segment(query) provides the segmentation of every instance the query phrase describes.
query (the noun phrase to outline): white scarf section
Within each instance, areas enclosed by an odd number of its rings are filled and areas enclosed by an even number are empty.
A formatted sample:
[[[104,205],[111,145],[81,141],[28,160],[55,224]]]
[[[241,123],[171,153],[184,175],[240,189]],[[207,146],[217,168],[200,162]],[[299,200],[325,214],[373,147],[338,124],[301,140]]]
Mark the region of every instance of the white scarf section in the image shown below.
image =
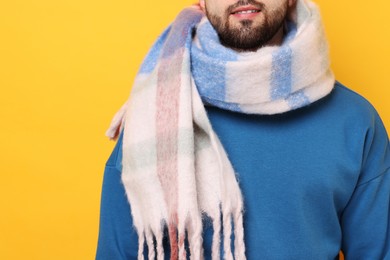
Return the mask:
[[[269,114],[282,113],[308,105],[330,93],[334,85],[334,77],[330,69],[327,44],[321,22],[319,11],[315,4],[306,0],[298,0],[295,10],[291,15],[287,34],[282,45],[262,48],[255,52],[238,53],[224,47],[219,42],[217,34],[199,9],[193,7],[183,10],[172,24],[157,40],[144,61],[134,83],[130,98],[115,116],[106,134],[111,138],[116,138],[120,130],[124,131],[123,143],[122,180],[131,206],[133,221],[139,237],[138,259],[143,259],[145,242],[148,247],[148,259],[164,259],[163,238],[164,229],[168,229],[171,259],[186,259],[185,241],[188,241],[191,259],[203,259],[202,233],[203,229],[202,214],[212,218],[213,231],[212,260],[221,259],[220,248],[222,242],[224,259],[246,259],[245,254],[243,219],[243,199],[234,170],[223,147],[211,126],[203,103],[242,113]],[[232,234],[234,234],[234,250],[230,247]],[[192,33],[196,29],[196,38]]]

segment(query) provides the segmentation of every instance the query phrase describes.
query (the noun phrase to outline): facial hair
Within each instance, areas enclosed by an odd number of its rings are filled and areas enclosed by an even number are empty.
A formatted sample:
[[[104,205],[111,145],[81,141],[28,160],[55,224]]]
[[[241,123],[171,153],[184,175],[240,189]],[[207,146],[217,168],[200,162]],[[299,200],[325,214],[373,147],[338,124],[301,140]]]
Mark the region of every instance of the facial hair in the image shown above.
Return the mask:
[[[280,29],[282,27],[287,16],[288,7],[287,3],[277,10],[269,11],[264,3],[258,2],[255,0],[239,0],[238,2],[228,7],[222,17],[208,12],[206,7],[206,15],[212,25],[217,32],[222,45],[240,51],[254,51],[266,45]],[[229,18],[233,10],[238,7],[249,4],[260,9],[264,18],[262,24],[254,25],[252,20],[249,19],[245,20],[241,20],[239,25],[231,25],[229,22]]]

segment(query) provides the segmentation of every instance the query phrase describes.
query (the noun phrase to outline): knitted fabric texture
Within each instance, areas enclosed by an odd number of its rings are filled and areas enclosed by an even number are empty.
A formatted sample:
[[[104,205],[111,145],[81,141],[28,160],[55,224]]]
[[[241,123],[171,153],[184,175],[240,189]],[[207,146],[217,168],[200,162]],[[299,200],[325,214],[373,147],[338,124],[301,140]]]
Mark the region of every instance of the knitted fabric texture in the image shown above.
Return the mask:
[[[203,103],[242,113],[269,114],[281,113],[305,106],[329,94],[334,86],[334,78],[330,69],[327,46],[318,9],[311,1],[298,0],[296,7],[289,17],[284,40],[281,46],[264,47],[255,52],[239,53],[220,45],[217,34],[201,10],[195,7],[185,8],[158,39],[145,59],[135,80],[130,98],[115,116],[106,134],[114,139],[120,129],[124,130],[123,144],[122,179],[131,208],[133,220],[139,239],[138,259],[143,259],[144,245],[148,246],[148,259],[164,259],[163,240],[164,229],[168,229],[171,252],[171,259],[186,259],[185,241],[188,241],[191,259],[203,259],[202,238],[202,218],[204,214],[212,219],[213,230],[212,259],[220,259],[220,248],[222,243],[225,259],[245,259],[245,251],[243,221],[243,200],[235,173],[223,147],[210,125]],[[234,253],[231,247],[232,232],[234,236]]]

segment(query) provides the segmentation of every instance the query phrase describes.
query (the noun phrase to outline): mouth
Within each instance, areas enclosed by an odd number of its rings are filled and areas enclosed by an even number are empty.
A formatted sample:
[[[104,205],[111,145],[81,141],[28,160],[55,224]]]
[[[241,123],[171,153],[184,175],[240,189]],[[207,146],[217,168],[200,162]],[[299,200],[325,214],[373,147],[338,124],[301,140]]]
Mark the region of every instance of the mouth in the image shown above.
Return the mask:
[[[230,14],[235,17],[239,19],[251,19],[257,16],[261,11],[261,9],[254,6],[248,5],[246,6],[241,6],[236,8],[232,10]]]

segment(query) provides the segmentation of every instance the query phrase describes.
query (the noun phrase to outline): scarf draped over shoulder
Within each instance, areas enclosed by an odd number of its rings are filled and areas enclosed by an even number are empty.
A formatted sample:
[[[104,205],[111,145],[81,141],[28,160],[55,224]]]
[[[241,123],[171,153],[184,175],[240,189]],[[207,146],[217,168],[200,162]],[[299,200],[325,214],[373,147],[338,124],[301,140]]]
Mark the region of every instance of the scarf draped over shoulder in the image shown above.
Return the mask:
[[[136,77],[129,100],[123,106],[115,116],[106,134],[111,138],[115,138],[120,130],[124,131],[123,144],[122,179],[131,208],[133,222],[139,238],[138,259],[143,259],[145,243],[148,248],[148,259],[164,259],[163,240],[164,229],[168,229],[171,259],[187,259],[186,243],[192,259],[203,259],[202,235],[204,215],[211,218],[213,227],[212,260],[221,259],[220,250],[222,244],[224,259],[246,259],[245,254],[243,219],[244,202],[236,174],[222,145],[210,124],[204,105],[210,105],[241,113],[262,114],[273,114],[284,113],[310,104],[329,94],[333,88],[335,79],[330,68],[327,44],[318,9],[314,3],[306,0],[298,0],[297,4],[285,26],[286,32],[283,43],[279,46],[264,47],[255,52],[238,53],[221,45],[217,34],[201,10],[196,7],[185,8],[156,41],[146,57]],[[234,245],[232,250],[232,236]]]

